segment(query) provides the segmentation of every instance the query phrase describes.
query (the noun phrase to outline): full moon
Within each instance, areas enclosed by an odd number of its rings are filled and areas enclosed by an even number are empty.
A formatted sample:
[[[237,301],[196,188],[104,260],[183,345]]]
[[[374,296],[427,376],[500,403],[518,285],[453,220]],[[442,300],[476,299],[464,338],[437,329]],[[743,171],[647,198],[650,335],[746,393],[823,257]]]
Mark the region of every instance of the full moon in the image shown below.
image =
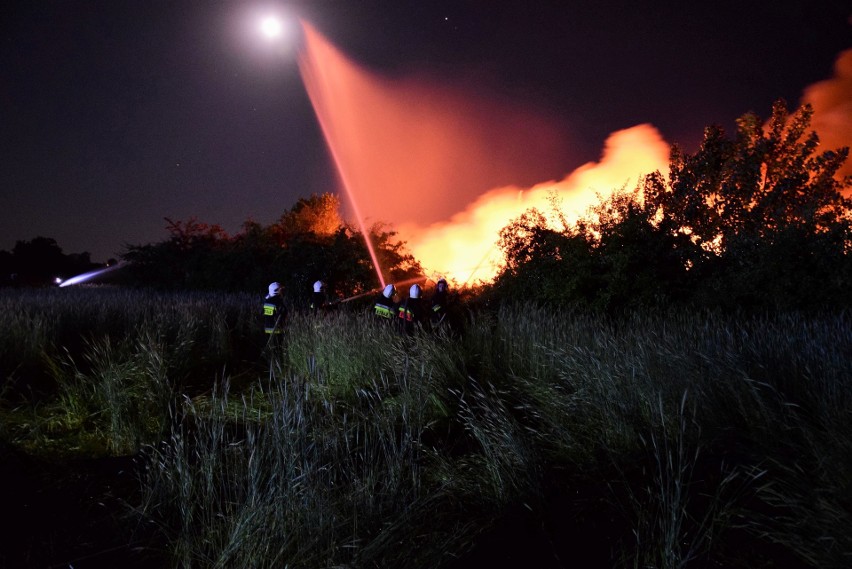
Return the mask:
[[[268,38],[273,39],[279,37],[282,32],[282,23],[276,16],[267,16],[261,21],[260,28],[262,33]]]

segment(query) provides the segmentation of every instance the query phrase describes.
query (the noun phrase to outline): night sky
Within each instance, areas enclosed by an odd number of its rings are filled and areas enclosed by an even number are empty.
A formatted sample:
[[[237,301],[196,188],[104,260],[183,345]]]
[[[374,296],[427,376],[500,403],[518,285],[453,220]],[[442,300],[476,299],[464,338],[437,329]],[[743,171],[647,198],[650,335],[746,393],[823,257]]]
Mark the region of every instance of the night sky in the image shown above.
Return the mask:
[[[750,110],[765,117],[778,97],[797,106],[806,86],[831,77],[837,56],[852,45],[852,9],[847,1],[815,0],[694,2],[457,0],[349,0],[284,3],[160,0],[131,1],[14,0],[0,8],[0,145],[0,249],[11,250],[16,241],[41,236],[54,237],[66,253],[90,252],[95,262],[119,255],[125,245],[164,240],[164,217],[186,219],[192,216],[234,232],[249,218],[267,225],[304,196],[337,189],[337,179],[299,73],[296,39],[289,46],[264,43],[254,29],[257,18],[271,8],[306,19],[346,55],[374,72],[393,77],[427,73],[445,83],[464,82],[520,106],[537,109],[554,118],[570,143],[561,171],[542,172],[541,180],[557,177],[598,156],[609,132],[651,122],[668,140],[694,150],[705,126],[716,123],[730,129],[735,118]]]

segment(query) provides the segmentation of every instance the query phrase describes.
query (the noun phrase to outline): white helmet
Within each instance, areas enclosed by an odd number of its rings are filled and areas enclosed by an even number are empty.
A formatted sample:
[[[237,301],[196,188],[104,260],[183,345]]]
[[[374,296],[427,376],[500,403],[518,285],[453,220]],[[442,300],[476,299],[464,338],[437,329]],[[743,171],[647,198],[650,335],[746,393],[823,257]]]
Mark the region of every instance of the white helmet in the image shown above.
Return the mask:
[[[269,296],[275,296],[279,294],[281,290],[281,286],[279,282],[274,282],[270,284],[269,284],[268,288]]]
[[[324,284],[323,282],[318,280],[313,285],[313,291],[317,293],[321,292],[323,288]]]
[[[393,284],[389,284],[384,287],[383,294],[384,297],[389,299],[395,294],[396,290]]]
[[[415,299],[420,298],[421,288],[418,284],[413,284],[410,288],[409,293],[409,297]]]

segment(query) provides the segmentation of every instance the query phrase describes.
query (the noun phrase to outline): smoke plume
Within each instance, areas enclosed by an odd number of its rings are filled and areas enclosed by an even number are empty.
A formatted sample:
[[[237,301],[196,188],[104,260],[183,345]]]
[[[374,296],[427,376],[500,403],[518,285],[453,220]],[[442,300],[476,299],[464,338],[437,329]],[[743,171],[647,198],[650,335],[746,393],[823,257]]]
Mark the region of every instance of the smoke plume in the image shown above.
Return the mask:
[[[820,149],[828,150],[852,146],[852,49],[841,52],[835,63],[833,77],[809,86],[803,92],[802,103],[810,103],[814,110],[814,114],[811,127],[818,133],[821,142]],[[852,175],[852,161],[847,160],[839,175]],[[852,196],[851,188],[848,195]]]
[[[532,184],[545,177],[562,176],[567,156],[565,137],[548,117],[483,95],[475,86],[447,88],[434,79],[408,77],[389,79],[370,72],[347,58],[312,27],[304,22],[306,48],[300,60],[300,68],[308,92],[346,189],[354,195],[361,215],[376,221],[428,223],[448,218],[477,196],[491,188],[511,184]]]
[[[493,189],[481,195],[462,211],[453,215],[449,220],[428,225],[404,224],[400,225],[400,234],[406,238],[413,253],[431,273],[448,277],[459,283],[471,283],[490,280],[497,273],[502,257],[496,245],[500,229],[528,209],[534,207],[546,215],[552,214],[553,205],[557,205],[569,223],[575,221],[600,199],[621,188],[633,188],[641,176],[657,170],[666,172],[669,155],[669,146],[654,126],[645,124],[612,133],[607,140],[600,161],[584,164],[561,180],[540,183],[528,188],[513,186]]]

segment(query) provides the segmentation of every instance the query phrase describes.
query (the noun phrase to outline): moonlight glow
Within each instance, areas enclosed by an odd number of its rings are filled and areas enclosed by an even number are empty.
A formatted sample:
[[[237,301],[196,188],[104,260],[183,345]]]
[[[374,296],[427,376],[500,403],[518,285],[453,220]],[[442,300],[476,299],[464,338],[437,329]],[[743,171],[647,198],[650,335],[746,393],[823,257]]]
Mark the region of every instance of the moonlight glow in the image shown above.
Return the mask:
[[[283,27],[280,19],[275,16],[268,16],[263,18],[260,24],[261,33],[266,37],[270,39],[275,39],[281,36]]]

